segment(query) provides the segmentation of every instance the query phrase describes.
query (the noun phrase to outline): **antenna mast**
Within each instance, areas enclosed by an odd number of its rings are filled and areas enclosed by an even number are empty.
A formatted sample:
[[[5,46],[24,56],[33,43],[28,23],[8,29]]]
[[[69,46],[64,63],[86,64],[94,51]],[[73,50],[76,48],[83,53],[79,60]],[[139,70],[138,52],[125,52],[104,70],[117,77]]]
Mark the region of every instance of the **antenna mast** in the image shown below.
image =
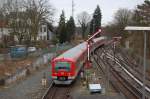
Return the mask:
[[[74,5],[74,0],[72,0],[72,17],[74,17],[74,9],[75,3]]]

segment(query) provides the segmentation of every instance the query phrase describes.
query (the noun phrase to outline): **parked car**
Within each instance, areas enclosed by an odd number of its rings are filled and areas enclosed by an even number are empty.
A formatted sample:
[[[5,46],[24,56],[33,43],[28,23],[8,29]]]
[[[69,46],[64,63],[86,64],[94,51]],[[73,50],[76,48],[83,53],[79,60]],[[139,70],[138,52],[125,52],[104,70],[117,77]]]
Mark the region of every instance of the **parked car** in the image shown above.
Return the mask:
[[[36,47],[28,47],[28,52],[35,52],[37,50]]]

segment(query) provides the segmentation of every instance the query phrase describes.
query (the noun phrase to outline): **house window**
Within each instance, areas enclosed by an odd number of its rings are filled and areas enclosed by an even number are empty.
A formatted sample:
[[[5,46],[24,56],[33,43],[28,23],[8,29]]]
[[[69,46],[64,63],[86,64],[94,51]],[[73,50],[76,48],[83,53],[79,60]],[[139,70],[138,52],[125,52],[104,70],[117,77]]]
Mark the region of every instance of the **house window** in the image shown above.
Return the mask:
[[[44,27],[44,32],[46,32],[46,27]]]
[[[42,31],[42,26],[40,29],[41,33]]]
[[[46,40],[46,36],[44,36],[44,40]]]
[[[40,36],[41,41],[42,40],[42,36]]]

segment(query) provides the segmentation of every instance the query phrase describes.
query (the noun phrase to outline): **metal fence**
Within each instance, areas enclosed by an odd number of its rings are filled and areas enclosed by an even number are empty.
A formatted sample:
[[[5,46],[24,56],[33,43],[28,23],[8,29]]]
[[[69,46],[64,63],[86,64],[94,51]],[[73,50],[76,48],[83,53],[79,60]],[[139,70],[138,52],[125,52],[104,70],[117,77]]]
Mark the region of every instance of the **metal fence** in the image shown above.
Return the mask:
[[[19,69],[16,71],[17,72],[7,77],[0,80],[2,82],[0,84],[3,85],[11,84],[12,83],[19,79],[27,76],[30,72],[34,71],[38,68],[42,67],[43,65],[48,63],[49,61],[49,59],[50,61],[53,56],[53,54],[52,53],[49,53],[45,54],[38,58],[34,61],[33,62],[33,63],[29,65],[22,69]]]
[[[4,85],[11,84],[13,82],[14,82],[19,79],[26,76],[31,72],[37,69],[38,68],[39,68],[45,64],[48,64],[46,63],[50,62],[51,59],[57,55],[57,53],[61,52],[62,51],[66,50],[74,46],[72,45],[59,45],[61,46],[56,46],[48,48],[46,48],[42,50],[37,50],[36,52],[30,53],[29,53],[27,58],[30,57],[32,57],[36,59],[32,62],[33,63],[28,65],[24,68],[16,70],[16,73],[13,74],[4,78],[0,78],[0,85]],[[0,54],[0,61],[2,62],[4,60],[11,59],[10,54]]]

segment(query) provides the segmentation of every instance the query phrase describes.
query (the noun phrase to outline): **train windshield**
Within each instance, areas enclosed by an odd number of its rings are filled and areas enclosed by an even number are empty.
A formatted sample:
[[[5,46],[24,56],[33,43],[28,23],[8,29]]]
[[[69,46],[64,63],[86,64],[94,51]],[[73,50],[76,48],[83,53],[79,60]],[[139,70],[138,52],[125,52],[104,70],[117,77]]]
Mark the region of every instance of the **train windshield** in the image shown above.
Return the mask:
[[[61,70],[66,71],[70,71],[70,63],[66,62],[57,62],[55,66],[55,70],[57,71]]]

